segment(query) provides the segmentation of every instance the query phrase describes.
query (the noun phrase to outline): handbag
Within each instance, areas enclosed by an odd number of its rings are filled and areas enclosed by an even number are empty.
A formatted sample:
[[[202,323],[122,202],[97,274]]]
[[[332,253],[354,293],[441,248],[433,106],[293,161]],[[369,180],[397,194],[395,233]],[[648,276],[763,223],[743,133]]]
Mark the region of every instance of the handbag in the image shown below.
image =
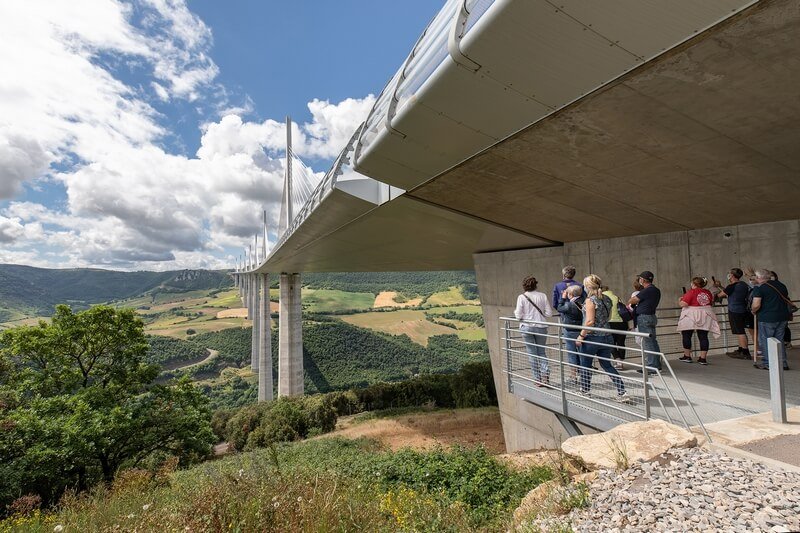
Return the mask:
[[[633,319],[631,311],[621,302],[617,302],[617,310],[619,315],[624,322],[628,322]]]

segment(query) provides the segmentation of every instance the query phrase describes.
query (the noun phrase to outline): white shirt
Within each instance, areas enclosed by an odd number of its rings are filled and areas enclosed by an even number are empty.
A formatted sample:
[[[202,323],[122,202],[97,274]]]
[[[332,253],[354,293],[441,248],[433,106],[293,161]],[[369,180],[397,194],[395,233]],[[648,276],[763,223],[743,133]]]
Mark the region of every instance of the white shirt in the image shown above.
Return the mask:
[[[550,302],[548,298],[544,293],[537,291],[529,291],[518,296],[516,308],[514,314],[517,319],[524,320],[546,321],[546,318],[553,316],[553,310]],[[544,315],[537,310],[525,296],[527,296],[544,313]]]

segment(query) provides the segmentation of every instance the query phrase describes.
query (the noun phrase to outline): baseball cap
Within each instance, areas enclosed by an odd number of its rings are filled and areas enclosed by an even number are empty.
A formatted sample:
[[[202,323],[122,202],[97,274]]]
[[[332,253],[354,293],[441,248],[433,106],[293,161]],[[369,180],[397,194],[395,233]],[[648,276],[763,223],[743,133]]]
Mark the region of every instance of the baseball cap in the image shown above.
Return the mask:
[[[652,282],[654,278],[654,274],[652,272],[648,271],[644,271],[637,276],[640,278],[642,278],[648,281]]]

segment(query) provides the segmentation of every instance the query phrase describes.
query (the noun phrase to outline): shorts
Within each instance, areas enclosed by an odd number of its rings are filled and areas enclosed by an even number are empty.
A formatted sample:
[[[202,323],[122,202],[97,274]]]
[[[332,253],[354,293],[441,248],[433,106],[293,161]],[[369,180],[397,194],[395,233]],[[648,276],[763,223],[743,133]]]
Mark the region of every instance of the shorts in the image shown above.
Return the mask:
[[[752,313],[748,312],[740,313],[728,311],[728,316],[732,333],[738,335],[744,335],[746,329],[754,329],[754,319]]]

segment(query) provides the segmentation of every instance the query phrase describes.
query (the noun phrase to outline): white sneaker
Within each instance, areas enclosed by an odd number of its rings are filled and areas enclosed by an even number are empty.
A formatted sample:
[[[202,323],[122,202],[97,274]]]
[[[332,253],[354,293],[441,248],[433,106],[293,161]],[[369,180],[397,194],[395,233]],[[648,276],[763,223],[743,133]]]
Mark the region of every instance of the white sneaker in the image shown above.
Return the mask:
[[[616,401],[620,403],[632,403],[631,397],[629,396],[627,392],[623,392],[625,393],[619,394],[616,397]]]
[[[622,370],[624,369],[624,364],[620,361],[616,361],[612,364],[615,369]]]

